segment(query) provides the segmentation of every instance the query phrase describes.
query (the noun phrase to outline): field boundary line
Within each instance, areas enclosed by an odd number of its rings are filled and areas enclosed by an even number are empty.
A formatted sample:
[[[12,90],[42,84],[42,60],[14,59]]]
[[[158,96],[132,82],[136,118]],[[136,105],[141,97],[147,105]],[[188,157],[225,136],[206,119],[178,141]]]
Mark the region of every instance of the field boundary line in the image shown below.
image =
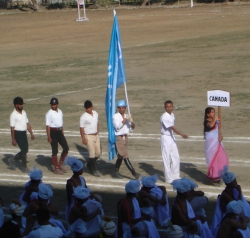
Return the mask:
[[[130,133],[130,139],[135,139],[156,140],[160,140],[161,135],[159,134],[152,134],[134,133]],[[234,143],[241,143],[243,144],[248,143],[246,144],[250,143],[250,137],[224,137],[223,140],[224,142],[229,143],[227,142]],[[194,142],[205,142],[203,136],[189,136],[189,138],[187,139],[182,139],[182,137],[178,135],[175,136],[175,137],[177,141]],[[66,136],[75,137],[80,137],[79,131],[72,131],[66,130],[64,131]],[[38,135],[47,136],[45,130],[33,130],[34,133]],[[10,135],[10,129],[6,129],[2,128],[1,130],[0,128],[0,134],[3,134]],[[107,138],[108,134],[107,132],[100,132],[99,134],[101,138]]]
[[[56,96],[58,96],[70,94],[83,91],[83,90],[85,91],[98,88],[104,87],[107,85],[99,85],[101,86],[90,87],[92,88],[87,88],[79,90],[74,91],[70,91],[62,93],[57,93],[53,95],[47,95],[42,97],[36,98],[32,98],[24,100],[26,101],[36,101],[42,99],[51,97]]]

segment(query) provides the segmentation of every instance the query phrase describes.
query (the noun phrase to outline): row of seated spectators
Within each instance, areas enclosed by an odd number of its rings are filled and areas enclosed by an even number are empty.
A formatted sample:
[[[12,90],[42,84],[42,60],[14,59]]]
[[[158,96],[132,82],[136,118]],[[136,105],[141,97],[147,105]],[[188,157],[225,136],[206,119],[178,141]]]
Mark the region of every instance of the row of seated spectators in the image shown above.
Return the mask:
[[[83,163],[75,157],[67,157],[65,163],[70,166],[73,173],[72,177],[68,179],[66,185],[67,199],[64,223],[56,218],[59,212],[52,200],[53,194],[52,185],[42,183],[42,171],[35,168],[30,173],[30,181],[26,182],[24,192],[20,195],[19,199],[13,200],[9,206],[12,218],[4,223],[4,218],[2,210],[0,208],[0,238],[10,237],[12,238],[26,237],[30,238],[65,237],[83,237],[87,238],[110,237],[126,238],[139,237],[151,238],[170,237],[182,237],[186,238],[190,237],[215,238],[237,237],[250,238],[250,231],[248,227],[250,220],[250,207],[243,195],[240,187],[237,183],[235,174],[224,170],[223,179],[226,187],[218,198],[213,220],[210,228],[208,225],[204,208],[209,201],[203,192],[195,189],[199,186],[186,177],[173,181],[172,185],[177,194],[174,203],[170,206],[168,200],[167,192],[165,187],[155,185],[158,179],[156,175],[146,177],[142,177],[141,181],[137,180],[130,180],[125,186],[126,195],[117,204],[117,214],[118,220],[116,224],[109,218],[104,215],[102,204],[102,198],[97,194],[92,193],[85,180],[82,176],[83,172]],[[162,234],[158,234],[160,226]],[[1,199],[0,203],[3,204]]]

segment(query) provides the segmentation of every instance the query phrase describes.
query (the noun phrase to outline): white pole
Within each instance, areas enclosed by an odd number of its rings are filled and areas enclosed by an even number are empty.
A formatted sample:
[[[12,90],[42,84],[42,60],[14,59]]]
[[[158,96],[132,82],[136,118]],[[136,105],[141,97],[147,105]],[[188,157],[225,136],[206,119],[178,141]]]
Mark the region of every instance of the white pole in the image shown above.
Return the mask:
[[[83,6],[84,18],[85,20],[86,17],[85,4],[84,0],[83,1]]]
[[[78,1],[78,20],[80,20],[80,5],[79,0]]]
[[[130,116],[130,111],[128,99],[127,90],[126,86],[126,82],[124,82],[124,86],[126,99],[127,105],[128,113]]]
[[[90,20],[86,17],[85,4],[84,0],[77,0],[78,4],[78,19],[75,20],[78,22],[87,21]],[[84,14],[82,18],[81,16],[81,11],[80,13],[81,7],[81,3],[83,6],[83,14]]]

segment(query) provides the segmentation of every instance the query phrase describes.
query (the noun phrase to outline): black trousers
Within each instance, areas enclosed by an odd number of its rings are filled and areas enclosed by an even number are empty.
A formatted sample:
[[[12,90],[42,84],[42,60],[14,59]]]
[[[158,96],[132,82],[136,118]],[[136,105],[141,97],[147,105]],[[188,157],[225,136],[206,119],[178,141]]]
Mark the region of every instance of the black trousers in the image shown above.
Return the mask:
[[[54,156],[58,154],[58,143],[62,146],[63,150],[62,153],[68,153],[69,148],[66,140],[63,133],[62,134],[62,130],[50,130],[50,135],[52,140],[51,144],[52,150],[52,156]]]
[[[15,130],[14,132],[15,134],[15,138],[16,142],[18,145],[21,151],[15,155],[14,159],[17,160],[21,160],[24,167],[26,167],[27,162],[26,158],[27,158],[26,154],[28,153],[28,145],[27,132],[25,131],[19,131]]]

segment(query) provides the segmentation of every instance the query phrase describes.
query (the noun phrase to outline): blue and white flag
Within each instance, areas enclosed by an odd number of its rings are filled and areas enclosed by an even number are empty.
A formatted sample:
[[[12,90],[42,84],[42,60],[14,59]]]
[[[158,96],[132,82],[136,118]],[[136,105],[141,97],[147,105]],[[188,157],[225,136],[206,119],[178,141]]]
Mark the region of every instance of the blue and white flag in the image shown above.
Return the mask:
[[[108,144],[109,160],[113,160],[117,153],[115,145],[116,140],[114,128],[112,122],[112,118],[115,113],[116,107],[116,91],[122,84],[126,82],[126,79],[124,67],[122,53],[122,48],[120,39],[120,35],[118,21],[116,16],[116,12],[114,10],[114,20],[112,32],[111,36],[109,56],[108,67],[108,80],[106,96],[105,105],[106,111],[106,115],[108,131]]]

